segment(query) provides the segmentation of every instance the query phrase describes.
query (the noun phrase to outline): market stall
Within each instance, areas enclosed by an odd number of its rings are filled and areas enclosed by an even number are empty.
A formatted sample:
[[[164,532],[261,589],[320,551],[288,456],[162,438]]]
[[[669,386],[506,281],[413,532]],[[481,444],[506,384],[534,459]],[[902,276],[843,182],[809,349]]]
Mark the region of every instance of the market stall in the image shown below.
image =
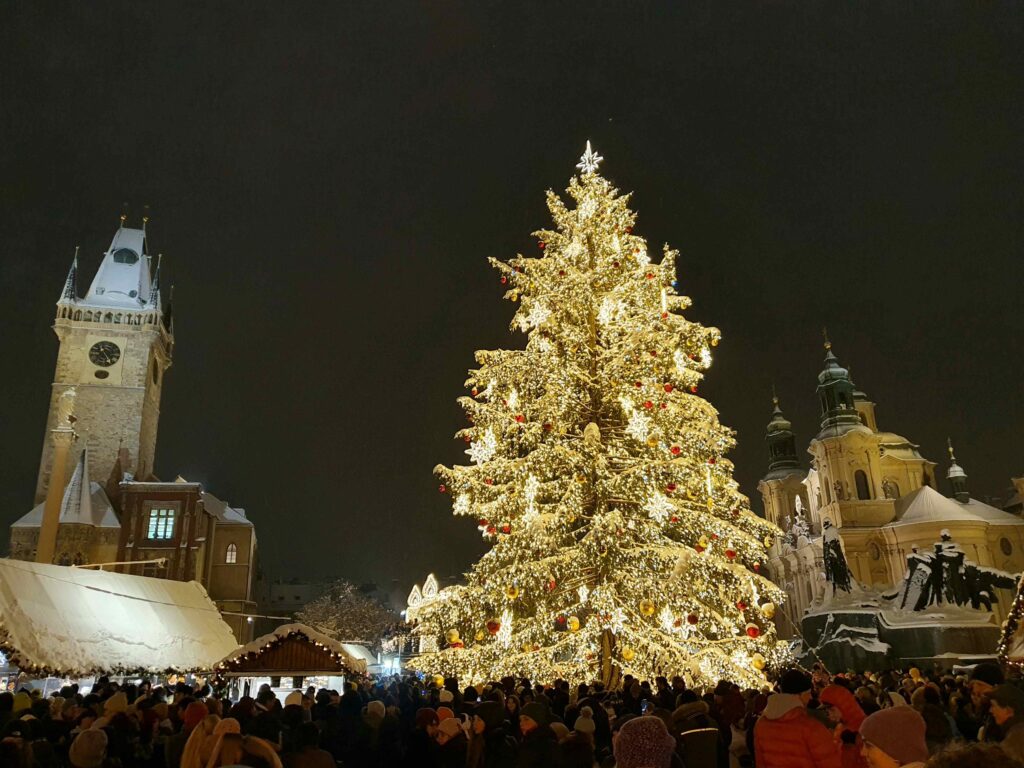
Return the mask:
[[[268,684],[282,702],[289,692],[311,686],[342,691],[346,677],[367,674],[367,662],[354,655],[342,644],[305,625],[296,623],[280,626],[272,632],[236,649],[217,663],[214,669],[215,675],[226,679],[231,683],[232,698],[254,694],[261,685]]]
[[[94,675],[155,674],[183,673],[210,669],[238,644],[235,637],[202,586],[196,582],[184,582],[0,558],[0,649],[21,674],[37,678],[54,676],[84,678]]]

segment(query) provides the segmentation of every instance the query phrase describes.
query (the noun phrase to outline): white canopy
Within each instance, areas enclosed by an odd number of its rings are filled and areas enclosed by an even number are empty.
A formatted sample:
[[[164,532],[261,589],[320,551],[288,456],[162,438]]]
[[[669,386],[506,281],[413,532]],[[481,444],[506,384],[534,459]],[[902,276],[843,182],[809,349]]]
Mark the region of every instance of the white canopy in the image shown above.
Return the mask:
[[[97,673],[178,672],[212,669],[217,661],[238,646],[236,638],[199,582],[183,582],[0,558],[0,648],[9,654],[12,662],[26,672],[84,676]]]

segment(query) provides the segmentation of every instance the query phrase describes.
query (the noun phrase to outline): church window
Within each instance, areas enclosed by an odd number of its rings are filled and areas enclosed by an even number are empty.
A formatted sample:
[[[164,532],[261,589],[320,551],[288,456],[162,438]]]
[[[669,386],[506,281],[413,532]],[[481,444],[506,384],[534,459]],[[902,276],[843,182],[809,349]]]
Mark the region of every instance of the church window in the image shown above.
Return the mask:
[[[225,562],[231,564],[237,563],[237,546],[233,543],[228,543],[225,554]]]
[[[881,559],[881,550],[879,546],[876,542],[873,541],[869,543],[869,553],[872,560],[877,561]]]
[[[1010,556],[1013,552],[1013,548],[1012,544],[1008,538],[1002,537],[1000,540],[999,544],[1001,552],[1006,556]]]
[[[154,508],[150,510],[148,525],[148,534],[147,538],[151,540],[169,540],[173,538],[174,534],[175,513],[173,509],[166,509]]]
[[[139,260],[139,256],[132,250],[128,248],[121,248],[113,253],[113,260],[115,263],[131,265],[137,263]]]
[[[105,370],[97,369],[94,373],[95,378],[100,379],[106,379],[109,375],[109,371]]]
[[[108,312],[104,317],[104,322],[113,322],[113,313]]]
[[[871,498],[868,480],[866,473],[862,470],[856,470],[855,475],[855,480],[858,500],[868,500]]]

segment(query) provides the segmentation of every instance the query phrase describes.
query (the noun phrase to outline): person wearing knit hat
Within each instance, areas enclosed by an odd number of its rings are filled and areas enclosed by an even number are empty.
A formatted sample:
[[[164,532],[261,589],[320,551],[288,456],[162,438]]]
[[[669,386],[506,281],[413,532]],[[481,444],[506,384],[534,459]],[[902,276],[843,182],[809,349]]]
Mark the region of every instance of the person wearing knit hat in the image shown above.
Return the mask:
[[[443,704],[451,704],[454,700],[454,695],[451,691],[446,689],[442,689],[439,694],[439,702]]]
[[[440,722],[436,736],[438,746],[437,763],[442,766],[465,766],[467,762],[468,739],[460,720],[456,718],[449,718]]]
[[[764,710],[754,726],[755,764],[760,768],[841,768],[840,753],[828,728],[808,713],[807,704],[811,697],[812,682],[810,676],[798,669],[790,669],[778,679],[780,692],[768,697]]]
[[[105,761],[108,742],[107,735],[103,730],[95,729],[80,732],[72,743],[68,753],[68,758],[72,768],[101,768]]]
[[[863,742],[862,753],[870,768],[885,768],[918,767],[923,766],[929,755],[925,739],[926,725],[921,715],[910,706],[896,706],[880,710],[866,717],[861,724],[859,732]]]
[[[641,716],[632,719],[625,723],[615,736],[613,746],[616,768],[669,768],[676,746],[675,739],[669,734],[662,719],[652,716]]]
[[[570,735],[570,729],[562,722],[555,722],[550,724],[550,728],[555,734],[558,741],[560,742]]]
[[[1010,756],[1020,762],[1024,762],[1024,691],[1014,685],[1004,683],[993,690],[989,696],[990,704],[990,712],[994,722],[998,725],[1004,735],[1000,743],[1001,748]]]
[[[999,730],[995,725],[989,710],[989,696],[998,686],[1004,683],[1004,676],[1001,668],[996,662],[983,662],[974,666],[970,674],[969,683],[971,698],[977,720],[982,724],[976,736],[979,741],[989,741],[998,740]],[[970,733],[964,735],[970,738],[976,734]]]
[[[415,715],[415,727],[423,730],[427,730],[431,728],[435,728],[439,723],[438,713],[432,708],[427,707],[423,707],[418,709]]]
[[[420,707],[415,714],[415,726],[408,735],[406,742],[406,764],[412,766],[429,766],[436,765],[436,755],[438,748],[436,738],[439,721],[438,713],[430,707]]]
[[[553,720],[549,709],[543,703],[532,701],[523,706],[520,711],[519,723],[522,736],[518,761],[518,765],[540,768],[553,765],[557,760],[558,739],[550,724]]]
[[[126,694],[122,691],[119,691],[104,702],[104,710],[103,714],[108,718],[112,718],[116,714],[121,713],[126,711],[128,707],[128,702]]]
[[[296,690],[289,693],[285,700],[285,706],[302,706],[303,700],[302,692]]]
[[[204,768],[211,752],[216,742],[215,730],[221,721],[218,715],[207,715],[196,727],[191,730],[180,759],[180,768]]]
[[[211,736],[205,740],[202,751],[203,764],[199,768],[215,768],[221,765],[230,765],[238,761],[230,762],[223,762],[222,755],[228,742],[232,745],[232,754],[236,745],[240,747],[240,738],[241,732],[240,722],[232,718],[225,718],[217,723]],[[182,768],[186,768],[183,763]]]
[[[436,711],[437,715],[439,721],[444,721],[445,719],[454,718],[455,714],[451,708],[447,707],[438,707]]]
[[[591,707],[587,706],[580,707],[580,712],[574,724],[573,728],[576,732],[586,735],[592,742],[596,729],[596,724],[593,718],[593,711]]]
[[[819,696],[819,702],[826,708],[829,721],[835,724],[834,735],[841,752],[843,768],[862,768],[864,763],[860,754],[862,745],[859,741],[858,732],[865,715],[854,694],[848,689],[840,685],[830,684],[824,688]]]

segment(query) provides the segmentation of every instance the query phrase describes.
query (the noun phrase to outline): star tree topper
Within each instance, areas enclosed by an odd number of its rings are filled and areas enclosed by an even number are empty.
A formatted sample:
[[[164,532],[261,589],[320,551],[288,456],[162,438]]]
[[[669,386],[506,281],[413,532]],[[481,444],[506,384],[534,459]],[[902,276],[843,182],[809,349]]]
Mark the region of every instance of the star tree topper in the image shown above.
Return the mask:
[[[599,164],[604,158],[593,151],[589,139],[586,145],[586,149],[579,162],[576,167],[586,173],[596,172]]]

